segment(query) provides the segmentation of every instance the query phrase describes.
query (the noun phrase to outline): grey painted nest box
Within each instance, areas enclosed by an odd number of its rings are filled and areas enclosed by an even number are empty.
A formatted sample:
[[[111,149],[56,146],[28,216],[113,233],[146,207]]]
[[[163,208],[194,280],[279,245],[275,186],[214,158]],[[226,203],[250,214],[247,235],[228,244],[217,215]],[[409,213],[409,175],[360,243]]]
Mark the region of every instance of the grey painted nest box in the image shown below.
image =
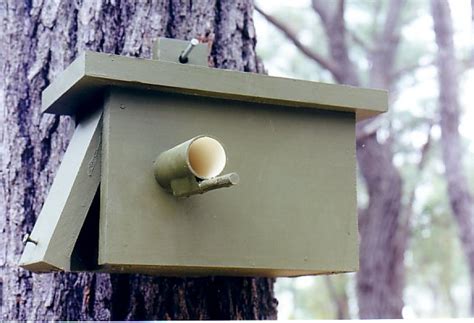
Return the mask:
[[[355,122],[387,110],[387,91],[366,89],[207,68],[207,45],[160,38],[152,60],[88,52],[80,56],[43,92],[43,112],[75,116],[76,129],[38,219],[26,242],[20,265],[34,272],[77,271],[144,273],[177,276],[222,275],[247,276],[294,276],[356,271],[358,267],[358,239],[356,201]]]

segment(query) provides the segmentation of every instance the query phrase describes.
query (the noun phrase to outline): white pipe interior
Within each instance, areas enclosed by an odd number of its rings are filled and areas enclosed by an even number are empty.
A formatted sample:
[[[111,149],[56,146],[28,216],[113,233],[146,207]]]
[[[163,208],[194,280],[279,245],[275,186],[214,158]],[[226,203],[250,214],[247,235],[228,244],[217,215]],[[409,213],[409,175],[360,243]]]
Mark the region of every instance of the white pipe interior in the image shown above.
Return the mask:
[[[188,158],[190,166],[197,177],[203,179],[209,179],[218,176],[223,170],[226,164],[226,154],[222,145],[216,140],[210,137],[200,137],[191,143],[188,152]]]

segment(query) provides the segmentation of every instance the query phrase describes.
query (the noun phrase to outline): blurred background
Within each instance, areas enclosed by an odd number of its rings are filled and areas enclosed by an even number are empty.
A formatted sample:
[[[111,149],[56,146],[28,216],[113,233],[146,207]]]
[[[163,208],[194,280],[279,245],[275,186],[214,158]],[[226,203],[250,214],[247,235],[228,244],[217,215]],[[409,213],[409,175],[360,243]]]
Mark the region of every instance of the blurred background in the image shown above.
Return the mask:
[[[258,52],[268,74],[317,81],[388,89],[390,93],[390,112],[357,125],[358,193],[361,268],[357,274],[279,279],[276,285],[280,319],[328,318],[338,319],[378,317],[428,318],[451,317],[470,317],[474,315],[474,232],[473,227],[474,205],[474,81],[473,67],[474,51],[473,2],[466,0],[291,0],[257,0],[255,16]]]

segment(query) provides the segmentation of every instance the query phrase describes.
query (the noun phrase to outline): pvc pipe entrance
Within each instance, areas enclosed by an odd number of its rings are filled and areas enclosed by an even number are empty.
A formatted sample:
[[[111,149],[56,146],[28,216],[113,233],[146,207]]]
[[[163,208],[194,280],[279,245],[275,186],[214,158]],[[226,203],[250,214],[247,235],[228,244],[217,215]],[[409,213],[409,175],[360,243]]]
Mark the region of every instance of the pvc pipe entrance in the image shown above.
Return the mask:
[[[226,163],[226,154],[222,145],[214,138],[203,136],[205,137],[200,137],[193,141],[189,147],[188,154],[188,159],[191,170],[199,179],[209,179],[217,176],[224,170]]]

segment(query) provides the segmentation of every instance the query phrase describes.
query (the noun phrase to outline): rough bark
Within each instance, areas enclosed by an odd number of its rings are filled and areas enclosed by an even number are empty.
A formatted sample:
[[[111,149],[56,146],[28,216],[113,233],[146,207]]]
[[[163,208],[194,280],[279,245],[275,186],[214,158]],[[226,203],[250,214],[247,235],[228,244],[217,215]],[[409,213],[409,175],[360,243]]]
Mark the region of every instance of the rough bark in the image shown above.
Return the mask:
[[[405,281],[404,253],[406,249],[409,230],[407,219],[403,217],[401,211],[402,183],[400,174],[393,164],[393,153],[390,146],[390,140],[381,143],[377,138],[374,119],[358,123],[357,128],[357,156],[361,172],[366,184],[369,197],[368,207],[359,211],[360,255],[360,268],[357,274],[357,292],[360,318],[400,318],[403,305],[403,289]],[[334,1],[312,0],[312,7],[320,19],[328,41],[329,57],[322,57],[316,50],[307,48],[301,52],[329,71],[337,82],[351,85],[393,89],[396,82],[394,64],[399,43],[400,17],[405,0],[390,0],[381,31],[374,33],[371,48],[366,48],[366,55],[372,66],[367,84],[363,84],[359,75],[357,63],[350,59],[348,41],[348,34],[344,18],[345,0]],[[266,19],[285,34],[287,38],[301,50],[300,43],[295,33],[288,29],[287,25],[264,13]]]
[[[1,171],[0,260],[0,320],[67,320],[184,319],[253,319],[276,318],[276,301],[273,296],[273,280],[262,278],[166,278],[138,275],[79,274],[63,273],[37,275],[18,268],[17,263],[23,248],[22,236],[30,231],[40,210],[73,130],[73,124],[69,118],[40,114],[40,92],[84,49],[150,58],[152,41],[159,35],[187,39],[197,36],[212,43],[211,62],[216,67],[256,72],[258,66],[255,53],[255,34],[252,17],[253,5],[251,0],[156,1],[152,2],[91,0],[21,1],[0,1],[0,60],[1,76],[0,80],[1,134]]]
[[[473,226],[474,208],[474,200],[469,188],[463,165],[462,142],[460,134],[458,130],[459,126],[460,111],[459,96],[458,63],[456,59],[453,38],[453,25],[449,5],[446,0],[432,0],[431,5],[434,27],[438,49],[437,61],[439,85],[439,103],[441,136],[442,158],[444,162],[448,193],[452,213],[457,224],[460,239],[469,269],[471,286],[471,302],[470,311],[474,316],[474,230]]]

